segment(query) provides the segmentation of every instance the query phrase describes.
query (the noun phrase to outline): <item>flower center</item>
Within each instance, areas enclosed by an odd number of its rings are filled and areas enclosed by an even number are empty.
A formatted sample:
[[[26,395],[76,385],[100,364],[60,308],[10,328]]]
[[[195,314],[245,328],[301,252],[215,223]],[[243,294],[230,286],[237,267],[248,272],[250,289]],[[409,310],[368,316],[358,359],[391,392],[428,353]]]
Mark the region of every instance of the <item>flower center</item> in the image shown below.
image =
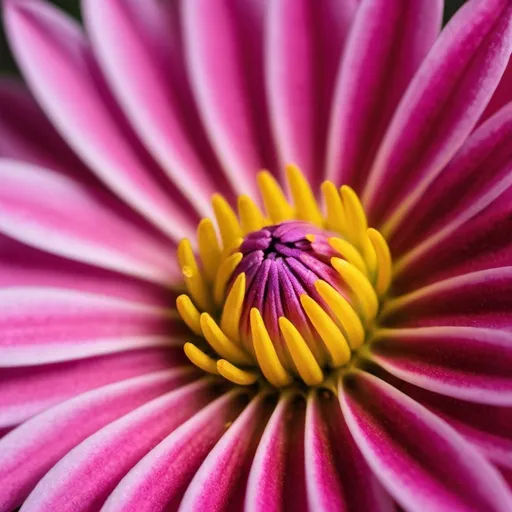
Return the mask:
[[[289,203],[275,179],[266,170],[257,176],[265,208],[265,215],[249,197],[241,196],[238,201],[238,216],[221,196],[214,196],[212,203],[220,235],[220,243],[211,219],[203,219],[198,226],[198,259],[187,238],[179,244],[178,255],[188,293],[178,296],[177,310],[196,337],[184,346],[185,353],[196,366],[239,385],[250,385],[261,379],[279,388],[302,382],[309,386],[319,386],[350,362],[353,353],[364,343],[373,327],[381,302],[391,282],[391,257],[385,240],[377,230],[368,227],[364,210],[356,194],[346,185],[339,190],[329,181],[321,186],[326,211],[322,213],[306,180],[297,167],[289,165],[286,172],[294,205]]]

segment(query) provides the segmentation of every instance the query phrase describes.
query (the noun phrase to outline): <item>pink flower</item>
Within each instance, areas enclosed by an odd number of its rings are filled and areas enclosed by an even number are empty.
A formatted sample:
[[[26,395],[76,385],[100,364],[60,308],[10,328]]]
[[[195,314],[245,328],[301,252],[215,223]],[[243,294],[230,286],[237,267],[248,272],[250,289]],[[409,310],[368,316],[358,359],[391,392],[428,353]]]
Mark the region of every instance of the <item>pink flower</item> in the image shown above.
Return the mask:
[[[82,0],[84,29],[43,0],[4,0],[4,17],[9,40],[30,91],[4,78],[0,88],[0,511],[71,511],[322,510],[512,511],[512,200],[512,4],[510,0],[469,0],[440,34],[442,0]]]

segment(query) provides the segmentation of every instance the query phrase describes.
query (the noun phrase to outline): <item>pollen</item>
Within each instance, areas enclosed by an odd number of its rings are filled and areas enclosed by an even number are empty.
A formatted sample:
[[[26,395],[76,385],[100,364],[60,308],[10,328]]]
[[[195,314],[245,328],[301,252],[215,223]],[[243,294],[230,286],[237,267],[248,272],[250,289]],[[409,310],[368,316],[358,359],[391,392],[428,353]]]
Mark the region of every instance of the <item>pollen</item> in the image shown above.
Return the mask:
[[[299,168],[289,164],[287,171],[290,200],[272,175],[265,170],[258,174],[258,184],[264,209],[246,195],[238,197],[237,213],[221,195],[213,195],[212,203],[215,220],[202,219],[197,228],[197,253],[188,239],[181,240],[178,249],[178,258],[187,292],[176,299],[178,312],[190,330],[190,338],[184,345],[185,355],[200,369],[243,387],[259,383],[281,388],[297,385],[329,388],[333,374],[350,364],[352,357],[367,341],[391,282],[392,261],[387,243],[379,231],[369,227],[364,209],[356,193],[348,186],[337,187],[328,181],[321,186],[322,208]]]

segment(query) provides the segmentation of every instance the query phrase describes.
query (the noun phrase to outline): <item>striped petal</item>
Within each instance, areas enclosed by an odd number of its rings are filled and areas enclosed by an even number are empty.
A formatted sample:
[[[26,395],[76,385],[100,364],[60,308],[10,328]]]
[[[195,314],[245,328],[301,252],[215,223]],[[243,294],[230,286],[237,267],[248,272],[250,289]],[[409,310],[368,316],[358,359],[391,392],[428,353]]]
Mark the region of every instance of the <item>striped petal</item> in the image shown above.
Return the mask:
[[[512,59],[509,59],[506,71],[503,75],[498,86],[485,111],[481,118],[481,122],[490,117],[508,103],[512,101]]]
[[[474,448],[443,421],[413,400],[379,379],[366,373],[358,372],[347,375],[340,391],[340,402],[348,427],[367,462],[386,488],[404,509],[414,512],[428,510],[444,511],[465,510],[508,511],[512,506],[512,492],[494,467]]]

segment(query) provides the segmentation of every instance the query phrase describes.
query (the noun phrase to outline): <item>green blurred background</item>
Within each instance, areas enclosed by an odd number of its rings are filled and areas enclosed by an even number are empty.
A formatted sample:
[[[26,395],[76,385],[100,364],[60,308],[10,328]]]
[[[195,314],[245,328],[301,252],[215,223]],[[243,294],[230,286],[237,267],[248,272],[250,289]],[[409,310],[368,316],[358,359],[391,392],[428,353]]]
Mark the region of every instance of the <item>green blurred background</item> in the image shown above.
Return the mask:
[[[0,30],[0,73],[17,73],[17,69],[7,46],[4,35],[3,30]],[[74,16],[78,18],[80,17],[80,0],[50,0],[50,2],[59,6]],[[446,22],[466,0],[445,0],[445,9],[444,18]],[[175,1],[173,0],[161,0],[164,1]],[[2,4],[2,0],[0,0],[0,5]],[[142,2],[146,0],[138,0]],[[412,2],[416,0],[408,0]]]

